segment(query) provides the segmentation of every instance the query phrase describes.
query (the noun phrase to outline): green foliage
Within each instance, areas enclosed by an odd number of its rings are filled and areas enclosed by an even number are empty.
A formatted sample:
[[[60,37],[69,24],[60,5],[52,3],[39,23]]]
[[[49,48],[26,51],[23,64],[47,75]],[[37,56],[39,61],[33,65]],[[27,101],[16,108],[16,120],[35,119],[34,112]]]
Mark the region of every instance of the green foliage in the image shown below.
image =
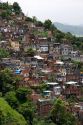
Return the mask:
[[[5,69],[0,71],[0,91],[4,94],[9,91],[15,90],[16,88],[16,84],[20,81],[16,78],[18,77],[15,77],[10,69],[6,68]]]
[[[16,96],[16,92],[14,91],[9,91],[11,92],[7,92],[4,98],[5,98],[5,99],[9,104],[12,108],[17,108],[19,104],[18,100]]]
[[[0,1],[0,9],[2,9],[7,10],[9,7],[8,2],[5,2],[1,3]]]
[[[42,82],[38,85],[40,86],[35,86],[31,88],[38,92],[42,94],[43,92],[44,91],[48,89],[48,85],[43,82]]]
[[[43,23],[41,21],[37,21],[36,26],[41,27],[43,27]]]
[[[10,56],[9,53],[9,52],[2,48],[0,48],[0,58],[5,58]]]
[[[76,61],[72,61],[73,64],[81,71],[83,71],[83,62]]]
[[[55,75],[53,74],[51,74],[48,79],[49,82],[54,82],[55,80]]]
[[[48,85],[44,83],[40,83],[39,88],[40,92],[42,92],[46,90],[47,90],[48,86]]]
[[[3,19],[9,19],[10,16],[12,12],[12,5],[9,5],[7,1],[6,3],[4,2],[2,3],[0,3],[0,9],[2,9],[2,11],[0,15],[2,18]]]
[[[34,56],[35,55],[35,51],[31,48],[29,48],[26,53],[27,56]]]
[[[73,48],[77,50],[77,49],[83,51],[82,47],[83,49],[83,38],[81,37],[77,37],[73,35],[69,32],[67,33],[66,34],[65,32],[64,37],[67,41],[67,43],[71,43],[73,47]]]
[[[0,34],[0,41],[4,40],[3,39],[3,36],[1,32]]]
[[[49,30],[50,29],[52,24],[51,20],[47,19],[49,20],[45,20],[44,25],[45,29]]]
[[[33,121],[34,125],[55,125],[51,120],[49,123],[49,119],[47,122],[46,119],[39,118],[38,120],[38,118],[34,118]]]
[[[6,101],[2,98],[0,98],[0,125],[27,125],[27,124],[23,116],[16,111],[11,108]]]
[[[70,40],[71,42],[72,38],[73,38],[71,33],[69,32],[65,34],[64,38]]]
[[[64,33],[61,32],[57,30],[55,32],[55,37],[57,42],[61,42],[64,37]]]
[[[44,37],[48,37],[48,32],[46,31],[33,31],[33,34],[39,36]]]
[[[31,125],[55,125],[53,124],[60,125],[75,125],[75,119],[72,113],[69,112],[65,104],[66,103],[61,100],[56,100],[53,108],[51,112],[51,119],[52,119],[54,123],[47,121],[44,119],[39,119],[33,120],[34,116],[35,116],[34,111],[35,113],[35,108],[33,103],[30,99],[29,96],[31,93],[31,89],[23,87],[18,88],[18,84],[20,80],[19,77],[14,76],[11,70],[7,69],[5,69],[0,71],[0,97],[2,97],[4,97],[6,101],[5,101],[1,98],[0,99],[0,125],[26,125],[26,122],[27,120],[27,125],[28,123]],[[40,27],[45,28],[44,31],[40,31],[34,30],[33,32],[34,36],[48,37],[48,31],[50,30],[55,38],[57,42],[63,42],[63,38],[67,40],[67,43],[71,43],[73,46],[74,47],[78,49],[79,48],[82,52],[83,50],[83,38],[77,38],[70,33],[64,33],[55,28],[50,19],[44,21],[46,22],[42,23],[41,21],[38,21],[36,17],[30,18],[31,17],[26,17],[25,21],[26,21],[25,23],[29,22],[33,22],[36,26]],[[0,16],[3,18],[1,19],[10,19],[12,13],[15,12],[16,15],[18,16],[22,11],[18,3],[16,2],[15,1],[13,5],[9,5],[8,2],[6,3],[0,3],[0,9],[2,9],[2,12]],[[37,87],[32,88],[39,91],[41,94],[43,91],[48,89],[48,85],[47,85],[44,83],[39,83],[41,84]],[[0,49],[0,58],[10,57],[8,56],[10,56],[8,52],[5,50],[1,48]],[[29,48],[25,54],[25,56],[33,56],[35,55],[35,51],[31,48]],[[83,63],[77,62],[75,62],[75,65],[81,70],[79,71],[83,71]],[[70,102],[77,101],[76,98],[72,97],[67,100]],[[55,77],[55,76],[52,75],[49,79],[49,81],[54,81]],[[3,40],[3,36],[4,35],[0,34],[0,40]],[[19,113],[18,113],[14,110],[12,108],[16,109]],[[16,25],[16,21],[15,24],[11,24],[14,25]],[[21,113],[22,115],[18,114]],[[19,41],[21,39],[20,37]],[[7,103],[8,101],[8,105]],[[24,115],[24,119],[23,117]],[[26,121],[24,120],[26,119]],[[82,99],[83,101],[83,98]]]
[[[20,14],[21,13],[21,9],[18,3],[16,2],[14,2],[13,5],[13,7],[15,14]]]
[[[29,22],[33,22],[33,19],[29,17],[26,17],[25,21]]]
[[[12,80],[13,76],[12,73],[10,69],[3,69],[5,70],[1,70],[0,73],[0,91],[1,89],[2,93],[5,93],[6,92],[14,89],[13,82],[13,78]]]
[[[76,96],[75,95],[71,95],[67,100],[69,103],[73,103],[78,102],[78,100]]]
[[[80,97],[79,100],[81,102],[83,102],[83,97]]]
[[[51,24],[50,30],[52,31],[53,36],[55,36],[55,31],[58,29],[53,25],[55,24]]]
[[[36,24],[37,22],[37,17],[35,16],[33,16],[33,23]]]
[[[65,102],[59,99],[57,100],[56,100],[53,108],[51,112],[51,118],[56,125],[76,125],[76,120],[74,116],[68,109],[68,107],[67,107]]]
[[[33,117],[34,113],[34,108],[32,102],[28,101],[27,102],[20,105],[19,108],[19,112],[24,116],[27,121],[29,121],[29,124],[32,125],[33,119],[34,115]]]
[[[16,15],[20,14],[22,12],[20,7],[18,3],[16,2],[13,3],[13,5],[9,5],[8,2],[2,2],[4,3],[0,3],[0,8],[2,11],[0,15],[2,18],[3,19],[10,19],[10,17],[13,11],[14,12],[15,12]]]
[[[26,101],[29,94],[31,94],[31,89],[25,87],[21,87],[16,90],[16,95],[19,101],[25,102]]]
[[[5,99],[11,107],[17,110],[22,114],[24,115],[25,119],[26,118],[28,124],[28,119],[32,118],[33,111],[34,111],[32,107],[33,107],[33,104],[30,99],[29,96],[31,93],[31,89],[29,88],[23,87],[17,88],[16,85],[19,81],[19,78],[14,76],[11,70],[6,68],[6,69],[0,71],[0,88],[1,96],[5,98]],[[24,112],[28,111],[29,115],[28,114],[28,118],[25,117],[27,116],[23,114]],[[7,124],[2,124],[5,125]],[[19,123],[18,125],[20,125]],[[30,120],[29,121],[30,123]]]
[[[3,19],[7,19],[8,17],[8,13],[6,12],[2,12],[0,15],[2,18]]]

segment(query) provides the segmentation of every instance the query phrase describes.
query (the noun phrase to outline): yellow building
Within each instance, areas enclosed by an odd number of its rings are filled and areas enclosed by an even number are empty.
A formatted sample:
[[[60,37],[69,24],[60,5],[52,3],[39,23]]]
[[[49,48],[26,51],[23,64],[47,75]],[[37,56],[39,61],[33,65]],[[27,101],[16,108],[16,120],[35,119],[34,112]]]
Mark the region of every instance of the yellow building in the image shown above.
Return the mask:
[[[19,51],[20,50],[20,46],[19,42],[15,41],[11,41],[10,44],[11,44],[11,48],[16,51]]]

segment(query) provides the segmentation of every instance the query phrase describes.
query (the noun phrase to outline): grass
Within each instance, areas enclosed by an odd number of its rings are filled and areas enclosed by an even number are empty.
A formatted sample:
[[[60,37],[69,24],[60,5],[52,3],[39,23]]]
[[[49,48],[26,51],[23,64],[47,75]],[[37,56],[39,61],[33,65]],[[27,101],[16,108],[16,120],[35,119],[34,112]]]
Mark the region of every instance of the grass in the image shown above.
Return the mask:
[[[27,124],[23,116],[9,106],[7,102],[2,98],[0,98],[0,125],[27,125]]]

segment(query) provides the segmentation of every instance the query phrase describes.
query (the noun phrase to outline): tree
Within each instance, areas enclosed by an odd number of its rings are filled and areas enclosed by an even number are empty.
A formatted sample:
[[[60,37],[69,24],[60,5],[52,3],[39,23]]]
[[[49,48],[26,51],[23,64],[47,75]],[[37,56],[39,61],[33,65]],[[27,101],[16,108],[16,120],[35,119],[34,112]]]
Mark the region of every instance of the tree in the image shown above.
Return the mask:
[[[3,35],[4,34],[0,33],[0,41],[4,40],[3,39]]]
[[[16,92],[17,98],[20,100],[18,101],[26,102],[27,98],[28,95],[31,94],[31,89],[25,87],[21,87],[17,89]]]
[[[3,96],[6,92],[13,91],[16,89],[16,85],[19,81],[21,79],[19,79],[15,76],[13,74],[11,70],[7,68],[5,68],[5,69],[0,71],[0,90],[3,94]]]
[[[9,52],[2,48],[0,48],[0,58],[5,58],[10,56],[9,53]]]
[[[65,102],[59,99],[58,98],[55,102],[54,106],[51,112],[51,118],[53,122],[57,125],[76,125],[76,120],[73,114],[70,112],[68,107]]]
[[[14,91],[9,91],[11,92],[7,92],[4,98],[5,98],[5,99],[9,104],[12,108],[17,108],[19,104],[18,100],[16,96],[16,92]]]
[[[35,16],[33,16],[33,23],[36,24],[37,22],[37,17]]]
[[[7,102],[2,98],[0,98],[0,125],[27,125],[27,124],[23,116],[9,106]]]
[[[0,15],[2,18],[3,19],[9,19],[10,14],[11,16],[12,10],[12,5],[9,5],[8,2],[2,2],[4,3],[0,3],[0,9],[4,10],[0,13]]]
[[[73,38],[73,35],[69,32],[67,32],[64,37],[66,39],[70,41],[71,42]]]
[[[25,21],[29,22],[33,22],[33,19],[30,17],[26,17]]]
[[[8,8],[8,2],[3,2],[1,3],[0,1],[0,9],[2,9],[7,10]]]
[[[51,20],[47,19],[49,20],[45,20],[44,25],[45,29],[49,30],[50,29],[52,24]]]
[[[53,35],[55,35],[55,30],[57,30],[57,29],[54,24],[51,24],[51,25],[50,29]]]
[[[48,85],[46,83],[42,82],[43,83],[40,83],[39,87],[38,87],[41,93],[46,90],[48,89]]]
[[[16,2],[13,3],[13,8],[15,12],[15,14],[20,14],[21,10],[21,9],[18,3]]]
[[[7,68],[5,68],[5,69],[0,71],[0,91],[3,93],[5,93],[9,91],[14,90],[14,85],[13,84],[14,80],[13,75],[11,70]]]
[[[76,67],[81,71],[83,71],[83,62],[76,61],[72,61],[72,62],[75,66]]]
[[[36,26],[41,27],[43,27],[43,23],[41,21],[37,21],[37,22]]]
[[[77,95],[70,95],[70,97],[66,100],[70,103],[69,104],[77,103],[78,101],[77,97],[75,96]]]
[[[7,12],[2,12],[0,15],[2,19],[7,19],[8,15]]]
[[[56,125],[54,123],[45,121],[45,119],[34,119],[34,125]]]
[[[29,122],[29,124],[32,125],[34,115],[34,111],[35,111],[34,107],[31,101],[27,101],[26,103],[21,104],[19,108],[19,112],[23,115],[27,122],[28,120]]]
[[[58,42],[62,42],[61,41],[64,37],[64,33],[63,33],[59,31],[55,32],[56,41]]]
[[[29,48],[26,53],[27,56],[34,56],[35,55],[35,51],[31,48]]]

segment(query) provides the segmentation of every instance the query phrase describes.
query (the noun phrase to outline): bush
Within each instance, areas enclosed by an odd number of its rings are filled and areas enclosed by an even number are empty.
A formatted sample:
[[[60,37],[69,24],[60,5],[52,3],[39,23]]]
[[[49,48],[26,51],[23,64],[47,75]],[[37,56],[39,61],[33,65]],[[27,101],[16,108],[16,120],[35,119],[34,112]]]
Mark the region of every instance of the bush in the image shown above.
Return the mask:
[[[11,92],[7,92],[5,96],[6,101],[10,104],[8,105],[11,105],[11,107],[16,108],[18,107],[19,103],[16,97],[16,93],[13,91],[9,91]]]
[[[10,56],[9,53],[9,52],[2,48],[0,48],[0,58],[5,58]]]

